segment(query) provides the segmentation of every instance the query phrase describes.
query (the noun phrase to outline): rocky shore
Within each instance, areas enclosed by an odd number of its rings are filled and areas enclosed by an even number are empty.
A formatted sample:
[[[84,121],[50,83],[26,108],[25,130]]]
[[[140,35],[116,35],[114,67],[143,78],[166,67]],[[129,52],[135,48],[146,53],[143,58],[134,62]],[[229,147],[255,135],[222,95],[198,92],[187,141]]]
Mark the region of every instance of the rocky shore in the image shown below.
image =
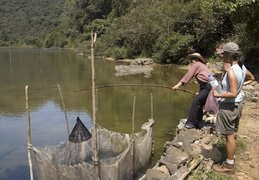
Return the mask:
[[[205,173],[211,170],[213,165],[223,161],[225,158],[217,146],[219,139],[214,133],[214,129],[216,120],[216,115],[210,114],[204,111],[204,116],[203,118],[205,125],[202,129],[186,129],[184,126],[186,119],[181,119],[176,131],[176,135],[173,141],[169,141],[164,144],[164,152],[157,164],[152,169],[148,169],[146,174],[140,179],[143,180],[156,180],[160,179],[167,180],[199,179],[212,179]],[[256,81],[251,84],[243,87],[244,101],[244,105],[243,116],[240,125],[241,126],[245,119],[247,124],[247,114],[252,114],[251,110],[246,105],[252,106],[258,111],[251,117],[255,119],[254,123],[259,123],[255,121],[259,119],[259,85]],[[242,170],[242,167],[238,167],[234,176],[228,178],[233,179],[247,179],[245,180],[259,179],[259,174],[257,169],[259,169],[259,163],[255,164],[251,161],[249,169],[252,173],[243,173],[249,170]],[[240,158],[236,158],[238,163],[242,165],[242,161],[246,161],[240,154]],[[244,138],[244,143],[249,146],[249,143],[256,143],[253,141],[247,141]],[[257,154],[248,152],[251,158]],[[238,135],[241,139],[243,137],[247,138],[247,136],[243,136],[242,133]],[[217,69],[213,69],[214,73],[221,72]],[[259,153],[259,144],[257,143],[258,150],[257,153]],[[214,64],[213,67],[221,67]],[[254,130],[259,134],[258,130]],[[257,155],[257,161],[259,158]]]
[[[202,179],[204,180],[213,178],[208,176],[208,172],[212,169],[213,165],[222,162],[225,158],[219,148],[219,138],[213,134],[216,121],[216,115],[205,112],[203,118],[205,126],[200,129],[187,129],[183,127],[187,119],[181,119],[176,130],[176,135],[173,141],[169,141],[164,144],[164,151],[157,163],[152,169],[148,169],[145,175],[139,180],[173,180]],[[259,85],[256,81],[251,84],[243,87],[244,105],[242,116],[240,122],[240,127],[237,135],[243,142],[247,149],[241,154],[236,154],[236,162],[237,162],[235,175],[229,176],[226,179],[249,180],[259,180],[259,144],[258,140],[259,136]],[[218,62],[214,63],[207,63],[208,67],[212,70],[213,74],[219,79],[221,75],[222,62]],[[143,70],[143,65],[147,66],[153,63],[146,59],[138,59],[134,61],[131,60],[131,66],[141,66],[140,70]],[[259,72],[252,71],[257,80],[259,77]],[[116,71],[125,71],[125,67],[119,67]],[[126,67],[127,71],[132,71],[133,68]],[[253,69],[257,69],[256,65],[250,65]],[[188,69],[188,67],[180,67],[183,68]],[[139,71],[136,73],[145,73]]]

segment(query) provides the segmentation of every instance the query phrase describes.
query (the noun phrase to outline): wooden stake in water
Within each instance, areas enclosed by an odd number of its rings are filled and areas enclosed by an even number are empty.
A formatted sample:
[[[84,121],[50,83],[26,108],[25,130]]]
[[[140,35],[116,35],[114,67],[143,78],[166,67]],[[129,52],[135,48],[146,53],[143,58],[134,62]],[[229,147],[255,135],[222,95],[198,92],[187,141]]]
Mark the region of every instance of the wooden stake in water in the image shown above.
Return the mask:
[[[99,162],[98,158],[97,141],[97,130],[96,113],[96,103],[95,80],[95,74],[94,57],[94,50],[97,34],[92,32],[91,33],[91,60],[92,78],[92,99],[93,117],[93,128],[94,134],[93,132],[94,142],[94,155],[93,159],[95,168],[95,175],[96,179],[99,179]]]
[[[66,110],[65,104],[63,98],[62,92],[59,84],[57,84],[59,91],[62,103],[64,111],[66,121],[67,131],[68,139],[69,137],[69,133],[70,135],[69,131],[68,120]]]
[[[153,121],[153,97],[152,93],[150,93],[151,105],[151,118]]]
[[[131,176],[131,180],[133,180],[135,175],[135,143],[134,130],[135,122],[134,124],[135,118],[135,107],[136,101],[136,97],[135,95],[133,102],[133,107],[132,122],[132,165]]]
[[[30,179],[32,180],[34,179],[33,174],[32,164],[31,155],[31,129],[30,117],[29,102],[28,94],[29,94],[28,92],[29,86],[26,86],[25,89],[26,100],[26,104],[27,120],[27,128],[28,144],[28,158],[30,170]]]

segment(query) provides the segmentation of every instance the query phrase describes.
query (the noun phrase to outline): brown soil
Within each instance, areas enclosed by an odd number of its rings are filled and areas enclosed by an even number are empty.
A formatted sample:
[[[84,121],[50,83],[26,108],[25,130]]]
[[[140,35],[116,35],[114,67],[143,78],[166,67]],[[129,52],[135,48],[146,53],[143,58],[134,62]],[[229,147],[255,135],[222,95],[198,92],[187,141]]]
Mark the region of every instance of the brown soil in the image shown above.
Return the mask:
[[[243,111],[238,132],[238,136],[242,139],[246,147],[245,151],[237,154],[236,161],[236,167],[237,171],[236,171],[234,179],[243,180],[259,180],[259,139],[258,141],[259,135],[259,106],[257,103],[247,102],[246,101]]]

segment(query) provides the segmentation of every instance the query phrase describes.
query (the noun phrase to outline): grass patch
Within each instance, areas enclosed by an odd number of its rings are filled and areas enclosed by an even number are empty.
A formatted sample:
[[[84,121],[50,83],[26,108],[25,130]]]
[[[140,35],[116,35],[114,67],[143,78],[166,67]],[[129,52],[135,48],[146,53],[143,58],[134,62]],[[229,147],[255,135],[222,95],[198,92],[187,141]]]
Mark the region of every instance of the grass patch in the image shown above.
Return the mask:
[[[244,152],[246,150],[246,146],[243,139],[239,136],[237,136],[236,147],[236,153],[237,155]]]
[[[205,173],[208,177],[208,179],[215,180],[228,180],[232,179],[229,175],[222,173],[218,173],[212,170],[209,170]]]

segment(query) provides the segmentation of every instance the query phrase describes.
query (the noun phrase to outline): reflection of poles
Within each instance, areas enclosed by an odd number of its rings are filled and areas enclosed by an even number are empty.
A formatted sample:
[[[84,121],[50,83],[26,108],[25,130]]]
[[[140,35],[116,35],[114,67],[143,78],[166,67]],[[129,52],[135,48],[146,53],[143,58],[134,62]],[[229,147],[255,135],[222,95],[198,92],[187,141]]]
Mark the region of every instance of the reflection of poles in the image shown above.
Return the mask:
[[[10,67],[11,75],[13,76],[12,63],[12,59],[11,50],[9,50],[9,54],[10,58],[9,61],[10,59]]]
[[[96,118],[96,100],[95,83],[95,75],[94,58],[94,48],[96,40],[96,38],[97,34],[92,32],[91,33],[91,60],[92,78],[92,99],[93,117],[93,128],[94,134],[93,132],[94,140],[94,155],[93,159],[95,168],[95,175],[96,179],[99,179],[99,162],[98,158],[97,141],[97,135]]]
[[[69,131],[68,120],[67,116],[66,109],[63,98],[62,92],[59,84],[57,84],[59,91],[61,99],[63,106],[65,116],[67,128],[68,139],[69,137]]]
[[[28,138],[28,158],[30,170],[30,179],[32,180],[34,179],[33,176],[32,164],[31,155],[31,134],[30,119],[29,103],[28,94],[28,90],[29,86],[26,86],[25,89],[26,99],[26,103],[27,119],[27,128],[28,132],[27,130]]]
[[[132,122],[132,165],[131,176],[131,180],[135,179],[134,178],[135,168],[135,144],[134,129],[134,123],[135,115],[134,117],[135,113],[135,107],[136,97],[135,95],[133,103],[133,107]]]

